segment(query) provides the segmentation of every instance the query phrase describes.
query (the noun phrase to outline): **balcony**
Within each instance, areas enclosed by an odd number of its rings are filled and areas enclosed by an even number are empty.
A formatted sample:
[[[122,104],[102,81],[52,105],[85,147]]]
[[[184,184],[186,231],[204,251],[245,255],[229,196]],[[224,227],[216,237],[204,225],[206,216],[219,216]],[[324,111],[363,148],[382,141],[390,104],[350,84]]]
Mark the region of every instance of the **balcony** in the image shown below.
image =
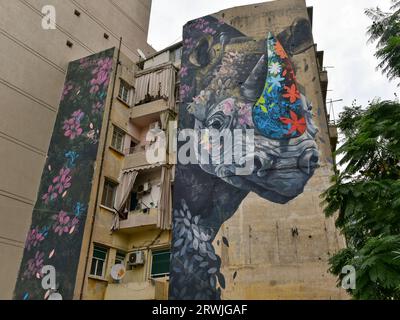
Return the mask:
[[[148,213],[144,213],[140,211],[133,211],[128,214],[128,219],[120,221],[120,231],[126,233],[131,233],[134,231],[141,231],[144,229],[149,229],[153,228],[157,226],[158,210],[155,208],[150,208]]]
[[[125,158],[123,166],[123,170],[127,170],[136,168],[140,169],[151,168],[157,167],[166,162],[166,153],[162,159],[163,161],[152,163],[148,162],[146,155],[146,149],[151,153],[149,154],[153,154],[157,151],[150,149],[153,147],[151,146],[138,146],[134,148],[129,149],[125,151]]]
[[[146,158],[146,152],[144,148],[136,148],[134,149],[130,149],[129,152],[126,152],[125,161],[124,160],[123,170],[131,169],[132,168],[145,166],[149,165],[149,164]]]
[[[157,121],[159,118],[159,113],[169,109],[168,102],[164,99],[160,99],[132,107],[130,116],[133,123],[137,125],[142,126],[147,125],[156,119]]]
[[[104,300],[168,300],[168,280],[150,280],[142,282],[117,283],[108,284],[105,294]]]
[[[327,71],[321,71],[320,74],[320,79],[322,94],[325,105],[326,103],[328,88],[328,75]]]
[[[328,126],[329,128],[329,133],[331,148],[332,152],[336,151],[336,149],[338,141],[338,132],[336,124],[332,122],[330,122]]]

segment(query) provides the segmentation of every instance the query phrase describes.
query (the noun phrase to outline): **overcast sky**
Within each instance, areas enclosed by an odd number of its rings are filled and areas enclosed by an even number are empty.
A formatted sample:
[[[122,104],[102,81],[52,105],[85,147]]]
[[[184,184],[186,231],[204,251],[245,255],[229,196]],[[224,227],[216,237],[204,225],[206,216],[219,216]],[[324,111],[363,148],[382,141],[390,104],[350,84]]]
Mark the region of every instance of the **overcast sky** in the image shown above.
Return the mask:
[[[318,50],[325,50],[325,66],[334,66],[333,70],[328,68],[329,76],[329,86],[328,99],[344,99],[333,106],[337,115],[344,105],[350,105],[355,98],[361,104],[365,105],[376,96],[385,99],[394,99],[394,93],[400,92],[395,83],[390,83],[380,71],[375,71],[378,62],[374,56],[375,46],[367,43],[366,31],[371,22],[369,18],[364,15],[364,8],[375,7],[379,4],[384,9],[388,9],[390,5],[390,0],[307,0],[307,4],[314,7],[314,18],[313,29],[314,39],[318,46]],[[261,2],[248,0],[153,0],[148,42],[158,51],[176,42],[181,40],[182,27],[187,21],[231,7]]]

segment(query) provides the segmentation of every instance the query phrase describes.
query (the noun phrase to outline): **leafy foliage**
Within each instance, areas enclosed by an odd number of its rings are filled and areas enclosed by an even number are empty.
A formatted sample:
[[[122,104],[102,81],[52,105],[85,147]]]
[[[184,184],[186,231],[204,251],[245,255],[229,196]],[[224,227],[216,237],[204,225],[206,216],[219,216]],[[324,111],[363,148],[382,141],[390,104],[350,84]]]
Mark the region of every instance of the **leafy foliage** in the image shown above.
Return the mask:
[[[400,298],[400,259],[396,259],[400,246],[400,114],[400,106],[399,102],[381,101],[374,101],[365,110],[360,107],[348,108],[341,114],[338,125],[344,136],[344,143],[336,153],[344,156],[339,163],[344,168],[342,172],[335,175],[332,180],[333,184],[323,195],[325,205],[325,215],[330,216],[337,214],[336,226],[341,229],[347,241],[348,248],[341,251],[330,259],[330,272],[342,278],[341,270],[346,265],[353,265],[357,271],[356,289],[348,292],[356,299],[387,299]]]
[[[369,27],[368,32],[370,36],[370,41],[373,42],[377,41],[377,50],[375,55],[380,61],[378,68],[381,68],[384,73],[392,80],[396,78],[400,77],[400,0],[392,0],[393,5],[390,12],[383,12],[380,8],[368,9],[365,13],[373,20],[373,24]]]

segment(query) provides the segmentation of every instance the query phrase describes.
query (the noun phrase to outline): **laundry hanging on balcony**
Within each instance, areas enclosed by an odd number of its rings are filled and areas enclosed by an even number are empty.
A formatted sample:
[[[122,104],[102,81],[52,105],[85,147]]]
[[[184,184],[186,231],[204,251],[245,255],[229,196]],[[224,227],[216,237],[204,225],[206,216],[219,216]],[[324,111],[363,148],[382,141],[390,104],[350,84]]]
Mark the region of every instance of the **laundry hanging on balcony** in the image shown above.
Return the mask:
[[[168,107],[174,107],[175,103],[175,92],[176,70],[173,65],[167,64],[150,70],[146,70],[146,72],[138,73],[135,83],[135,105],[146,103],[160,99],[164,99],[168,101]]]
[[[114,215],[111,231],[115,231],[119,229],[120,225],[120,216],[128,213],[125,205],[129,197],[138,174],[138,171],[129,170],[131,171],[122,172],[119,178],[119,184],[117,188],[114,205],[115,210]]]

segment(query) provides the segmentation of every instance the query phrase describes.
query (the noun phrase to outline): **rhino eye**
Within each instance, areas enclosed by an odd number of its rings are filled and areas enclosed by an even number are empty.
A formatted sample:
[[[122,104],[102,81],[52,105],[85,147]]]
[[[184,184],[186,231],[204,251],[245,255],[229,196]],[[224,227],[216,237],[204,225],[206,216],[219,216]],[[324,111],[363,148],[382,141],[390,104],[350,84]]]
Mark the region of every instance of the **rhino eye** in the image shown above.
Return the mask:
[[[225,116],[221,113],[216,113],[218,114],[214,114],[207,122],[207,127],[212,128],[218,130],[222,129],[225,125],[226,116]]]
[[[221,129],[221,128],[223,124],[222,122],[218,120],[215,120],[211,122],[210,125],[213,129],[217,129],[217,130]]]

